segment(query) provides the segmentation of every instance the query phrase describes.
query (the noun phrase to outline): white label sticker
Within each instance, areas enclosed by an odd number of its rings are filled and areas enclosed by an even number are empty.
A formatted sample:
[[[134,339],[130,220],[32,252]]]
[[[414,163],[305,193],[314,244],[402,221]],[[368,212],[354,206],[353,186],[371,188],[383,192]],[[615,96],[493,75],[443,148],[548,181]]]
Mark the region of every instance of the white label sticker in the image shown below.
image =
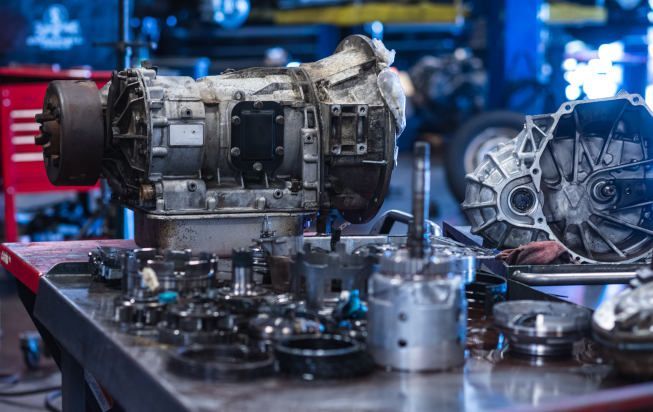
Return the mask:
[[[203,143],[203,124],[173,124],[169,126],[169,146],[201,146]]]

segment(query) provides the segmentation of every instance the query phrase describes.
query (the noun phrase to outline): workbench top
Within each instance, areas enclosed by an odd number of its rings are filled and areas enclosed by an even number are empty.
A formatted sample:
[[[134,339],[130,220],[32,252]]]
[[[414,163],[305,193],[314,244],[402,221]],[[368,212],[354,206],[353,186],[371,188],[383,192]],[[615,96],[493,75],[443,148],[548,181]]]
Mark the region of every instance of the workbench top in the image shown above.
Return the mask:
[[[378,369],[368,377],[350,380],[328,381],[306,381],[280,376],[239,383],[207,382],[178,377],[166,369],[167,356],[173,348],[159,343],[153,338],[124,333],[112,320],[114,300],[121,294],[119,288],[91,278],[86,262],[88,252],[99,246],[134,247],[130,241],[82,241],[24,244],[4,244],[0,249],[3,264],[13,275],[38,284],[33,316],[54,338],[60,347],[83,368],[85,376],[92,376],[125,410],[190,411],[244,410],[283,411],[314,410],[326,411],[465,410],[620,410],[633,405],[645,409],[653,405],[653,384],[633,385],[618,378],[610,365],[602,361],[593,342],[584,341],[577,345],[575,356],[567,359],[537,361],[511,356],[501,337],[483,320],[470,322],[468,330],[468,352],[465,366],[443,373],[401,373]]]

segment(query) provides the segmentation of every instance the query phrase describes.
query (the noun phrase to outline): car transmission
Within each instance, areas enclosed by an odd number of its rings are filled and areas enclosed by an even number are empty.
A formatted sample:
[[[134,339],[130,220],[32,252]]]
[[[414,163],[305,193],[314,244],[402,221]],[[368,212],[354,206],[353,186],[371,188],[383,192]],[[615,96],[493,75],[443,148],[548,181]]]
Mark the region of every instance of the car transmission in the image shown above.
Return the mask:
[[[502,248],[516,247],[532,241],[549,239],[560,241],[576,262],[633,262],[649,257],[653,246],[653,217],[650,210],[653,200],[653,147],[653,116],[640,95],[621,94],[613,98],[564,103],[556,113],[527,117],[524,129],[513,141],[490,152],[476,170],[467,176],[466,199],[462,206],[472,225],[472,231],[482,236],[490,246]]]
[[[209,249],[225,256],[235,247],[244,247],[259,237],[264,219],[266,231],[280,238],[301,236],[306,219],[333,208],[354,224],[370,220],[382,204],[395,162],[396,139],[405,125],[405,98],[396,73],[389,68],[395,55],[378,42],[362,36],[351,36],[342,41],[334,54],[321,60],[291,68],[253,68],[195,80],[189,77],[159,76],[156,69],[144,67],[114,73],[111,82],[99,92],[91,81],[56,81],[49,84],[42,112],[37,118],[42,131],[35,141],[43,147],[46,172],[54,185],[94,185],[100,176],[106,177],[116,198],[135,211],[136,243],[149,247]]]

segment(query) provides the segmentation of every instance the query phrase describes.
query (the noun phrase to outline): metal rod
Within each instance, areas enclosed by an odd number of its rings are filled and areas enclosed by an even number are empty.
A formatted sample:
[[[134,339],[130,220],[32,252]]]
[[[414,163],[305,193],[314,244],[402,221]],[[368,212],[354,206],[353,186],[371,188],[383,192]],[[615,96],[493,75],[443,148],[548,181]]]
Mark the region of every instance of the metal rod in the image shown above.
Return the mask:
[[[627,284],[636,277],[636,271],[602,272],[588,272],[566,273],[532,273],[519,271],[515,271],[510,275],[510,279],[531,286],[557,286],[580,285],[596,285],[619,284]]]
[[[253,280],[253,272],[252,268],[253,262],[253,258],[252,254],[249,250],[241,249],[232,251],[232,287],[231,291],[233,295],[242,296],[249,294]]]
[[[117,70],[122,70],[130,67],[131,65],[132,49],[130,43],[130,14],[131,4],[130,0],[119,0],[118,33],[117,56],[118,54],[117,65]]]
[[[414,149],[413,173],[412,182],[412,197],[413,219],[409,228],[408,241],[408,246],[412,257],[423,257],[429,242],[429,234],[427,230],[427,221],[429,217],[430,181],[430,145],[425,142],[416,142]]]
[[[232,293],[239,296],[248,294],[249,287],[251,283],[252,273],[252,267],[234,267],[232,274]]]

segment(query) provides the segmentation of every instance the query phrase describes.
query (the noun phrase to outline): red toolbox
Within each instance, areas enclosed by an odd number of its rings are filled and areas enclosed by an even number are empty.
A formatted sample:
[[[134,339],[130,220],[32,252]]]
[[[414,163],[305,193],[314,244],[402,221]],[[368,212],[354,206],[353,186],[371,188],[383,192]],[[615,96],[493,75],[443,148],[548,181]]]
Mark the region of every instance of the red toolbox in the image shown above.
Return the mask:
[[[71,191],[88,191],[95,187],[56,187],[49,182],[43,164],[42,148],[34,144],[34,138],[38,133],[39,126],[33,117],[40,112],[48,82],[60,79],[91,79],[96,81],[99,88],[110,79],[111,73],[106,71],[92,71],[85,69],[58,70],[48,67],[18,66],[0,68],[0,130],[1,138],[2,190],[5,202],[4,223],[4,242],[14,242],[18,240],[18,229],[16,221],[16,196],[22,194]]]

